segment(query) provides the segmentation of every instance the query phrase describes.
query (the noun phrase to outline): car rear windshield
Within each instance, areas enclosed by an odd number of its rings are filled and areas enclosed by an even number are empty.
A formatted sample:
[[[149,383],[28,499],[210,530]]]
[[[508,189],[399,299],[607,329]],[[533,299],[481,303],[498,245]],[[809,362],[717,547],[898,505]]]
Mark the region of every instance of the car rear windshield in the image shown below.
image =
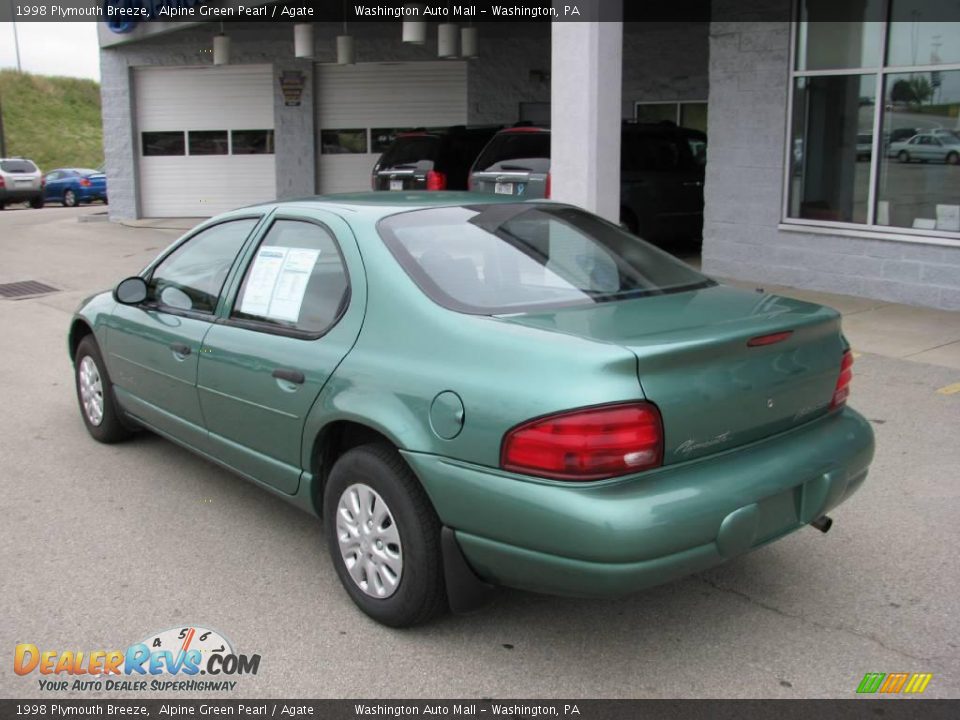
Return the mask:
[[[4,172],[15,173],[33,173],[38,171],[37,167],[31,161],[18,159],[16,160],[6,160],[0,161],[0,167]]]
[[[423,160],[435,161],[441,144],[441,139],[434,135],[399,136],[384,154],[380,164],[382,168],[389,167],[396,167],[402,165],[414,165]]]
[[[715,283],[675,258],[596,216],[569,206],[547,204],[507,203],[423,209],[390,216],[381,220],[377,228],[391,252],[424,293],[440,305],[459,312],[494,315],[607,302],[686,291],[711,285]]]
[[[544,173],[549,171],[550,145],[550,132],[535,132],[515,131],[500,133],[493,138],[480,155],[474,166],[474,171],[506,171],[515,170]]]

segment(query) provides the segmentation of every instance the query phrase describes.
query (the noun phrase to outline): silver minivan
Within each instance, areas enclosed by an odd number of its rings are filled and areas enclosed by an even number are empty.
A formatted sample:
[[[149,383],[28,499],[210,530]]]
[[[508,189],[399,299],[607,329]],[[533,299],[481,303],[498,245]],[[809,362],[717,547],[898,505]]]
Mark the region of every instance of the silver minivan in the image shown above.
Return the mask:
[[[31,160],[22,158],[0,158],[0,211],[9,203],[27,202],[35,209],[42,208],[44,203],[42,175],[38,167]]]
[[[469,187],[471,191],[508,195],[524,199],[550,198],[550,132],[547,128],[528,126],[519,126],[502,130],[495,135],[481,152],[474,164],[469,177]]]

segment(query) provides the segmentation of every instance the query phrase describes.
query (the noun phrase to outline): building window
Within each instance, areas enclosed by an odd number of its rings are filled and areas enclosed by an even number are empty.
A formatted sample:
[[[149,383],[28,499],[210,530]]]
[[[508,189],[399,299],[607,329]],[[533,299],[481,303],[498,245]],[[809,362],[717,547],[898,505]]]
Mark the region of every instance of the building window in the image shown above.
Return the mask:
[[[638,122],[647,123],[671,122],[683,127],[699,130],[703,132],[707,132],[707,101],[690,101],[644,102],[635,102],[634,111],[634,117]]]
[[[142,132],[142,151],[144,156],[181,156],[185,154],[185,148],[184,131],[166,131],[162,132]]]
[[[365,127],[358,129],[321,130],[321,154],[360,154],[367,153],[367,131]]]
[[[233,130],[231,134],[232,154],[236,155],[247,154],[274,154],[274,130]]]
[[[191,156],[200,155],[227,155],[229,151],[228,142],[227,138],[228,134],[226,130],[220,130],[216,131],[188,131],[188,141],[189,153]]]
[[[936,235],[960,240],[960,23],[935,22],[936,6],[925,0],[845,0],[833,0],[799,0],[794,47],[786,169],[784,222],[811,225],[852,226],[902,234]],[[849,20],[831,22],[839,14]]]

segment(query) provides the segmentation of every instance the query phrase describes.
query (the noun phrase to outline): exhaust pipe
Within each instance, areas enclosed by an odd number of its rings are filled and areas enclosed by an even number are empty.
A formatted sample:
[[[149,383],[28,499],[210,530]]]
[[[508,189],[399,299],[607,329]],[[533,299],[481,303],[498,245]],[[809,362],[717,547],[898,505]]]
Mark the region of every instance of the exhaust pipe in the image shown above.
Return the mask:
[[[823,533],[827,533],[831,529],[833,522],[832,518],[826,515],[824,515],[810,522],[810,525]]]

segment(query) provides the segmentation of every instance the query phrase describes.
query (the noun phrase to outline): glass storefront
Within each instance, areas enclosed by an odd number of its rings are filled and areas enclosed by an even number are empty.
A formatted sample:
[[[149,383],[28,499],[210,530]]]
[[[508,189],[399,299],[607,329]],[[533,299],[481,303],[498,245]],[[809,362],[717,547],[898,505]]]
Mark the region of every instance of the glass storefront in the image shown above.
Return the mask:
[[[857,226],[875,230],[938,235],[960,239],[960,23],[931,22],[938,6],[926,0],[800,0],[795,40],[787,169],[786,222]],[[845,15],[860,21],[829,22],[825,19],[836,15],[838,1]]]

